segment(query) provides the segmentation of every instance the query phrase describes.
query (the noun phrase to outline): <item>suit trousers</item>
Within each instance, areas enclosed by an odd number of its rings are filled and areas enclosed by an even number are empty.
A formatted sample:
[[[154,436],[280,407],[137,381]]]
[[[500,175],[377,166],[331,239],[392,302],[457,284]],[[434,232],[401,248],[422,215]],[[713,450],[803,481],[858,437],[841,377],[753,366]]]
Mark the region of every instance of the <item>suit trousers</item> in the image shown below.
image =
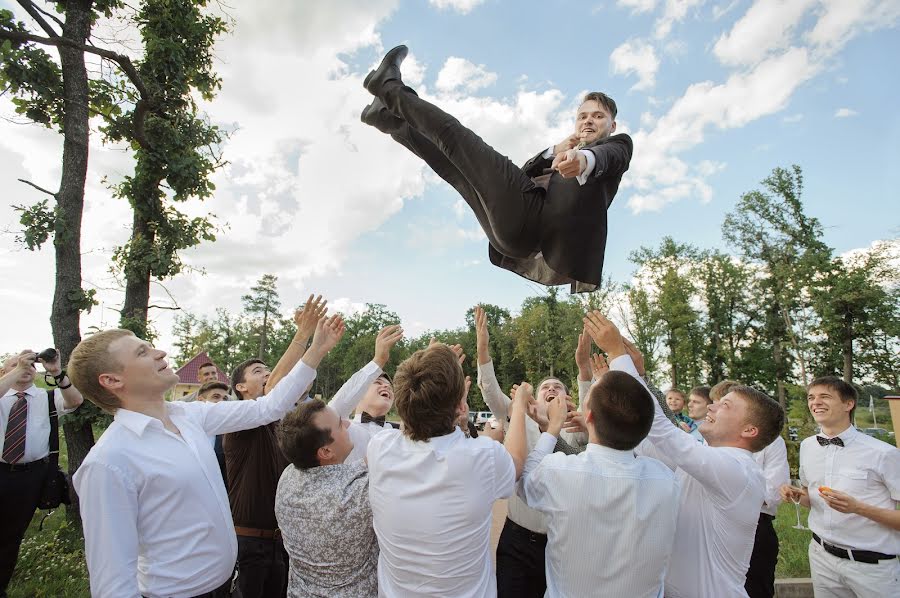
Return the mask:
[[[546,589],[545,553],[547,542],[547,535],[530,531],[507,518],[499,539],[496,553],[497,579],[497,598],[543,598]]]
[[[394,133],[392,137],[422,159],[442,178],[456,189],[472,210],[492,245],[504,255],[526,259],[539,251],[540,224],[545,190],[539,187],[514,163],[494,149],[456,119],[439,108],[418,97],[413,90],[393,80],[383,86],[382,99],[391,112],[404,120],[407,126]]]
[[[840,558],[829,553],[815,540],[811,540],[808,552],[813,588],[816,598],[900,598],[900,559],[896,558],[882,560],[877,563],[862,563]]]
[[[779,548],[778,538],[773,525],[774,517],[765,513],[760,513],[750,562],[746,577],[745,588],[750,598],[773,598],[775,591],[774,587],[775,573]]]
[[[268,539],[247,537],[238,535],[238,561],[239,569],[238,584],[243,598],[281,598],[287,595],[288,569],[289,558],[283,546],[281,539]]]
[[[48,463],[44,461],[36,461],[27,465],[28,469],[10,471],[7,464],[0,464],[0,517],[2,521],[0,528],[0,597],[5,596],[7,588],[15,568],[21,542],[36,510],[47,471]]]

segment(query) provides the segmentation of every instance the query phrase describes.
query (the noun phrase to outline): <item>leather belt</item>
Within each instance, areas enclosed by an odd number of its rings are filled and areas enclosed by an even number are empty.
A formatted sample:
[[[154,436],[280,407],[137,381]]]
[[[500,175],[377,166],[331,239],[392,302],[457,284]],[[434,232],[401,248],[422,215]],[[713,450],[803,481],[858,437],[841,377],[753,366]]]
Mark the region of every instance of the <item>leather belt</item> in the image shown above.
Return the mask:
[[[887,560],[897,558],[897,555],[892,555],[871,551],[848,549],[840,548],[822,540],[817,534],[813,533],[813,539],[822,546],[825,551],[834,556],[844,559],[869,564],[876,564],[882,560]]]
[[[247,537],[265,539],[276,539],[281,538],[281,533],[280,529],[270,530],[261,529],[239,526],[235,526],[236,535]]]
[[[4,462],[0,462],[0,470],[12,472],[21,471],[27,471],[38,466],[47,464],[49,461],[49,457],[43,457],[45,458],[26,463],[19,463],[11,464]]]

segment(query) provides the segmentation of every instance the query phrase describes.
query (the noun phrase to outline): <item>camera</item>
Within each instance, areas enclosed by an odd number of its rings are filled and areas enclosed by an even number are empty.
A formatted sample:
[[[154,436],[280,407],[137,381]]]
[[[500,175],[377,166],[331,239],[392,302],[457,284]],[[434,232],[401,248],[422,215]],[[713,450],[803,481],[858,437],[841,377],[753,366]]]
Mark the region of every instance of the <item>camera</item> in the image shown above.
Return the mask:
[[[37,354],[37,359],[45,361],[52,361],[58,357],[58,353],[56,349],[52,348],[48,348]]]

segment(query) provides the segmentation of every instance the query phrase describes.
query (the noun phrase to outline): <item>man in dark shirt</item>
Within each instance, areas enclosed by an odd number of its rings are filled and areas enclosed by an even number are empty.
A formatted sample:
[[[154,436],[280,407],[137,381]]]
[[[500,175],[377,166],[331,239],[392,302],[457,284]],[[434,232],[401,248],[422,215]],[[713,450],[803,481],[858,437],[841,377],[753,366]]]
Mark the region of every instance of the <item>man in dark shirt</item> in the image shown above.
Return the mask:
[[[613,200],[624,172],[629,168],[633,145],[629,135],[615,133],[617,104],[605,93],[591,92],[584,97],[576,115],[575,132],[557,144],[535,155],[521,169],[450,115],[421,98],[401,80],[400,65],[409,50],[401,45],[388,52],[378,69],[370,73],[363,84],[376,98],[362,113],[360,120],[385,132],[425,161],[438,175],[455,188],[472,209],[489,242],[489,258],[493,264],[545,285],[570,284],[572,292],[595,291],[601,283],[607,233],[607,210]]]
[[[289,463],[278,446],[277,433],[280,421],[253,429],[226,434],[223,442],[227,471],[229,500],[238,541],[239,584],[244,598],[277,598],[286,595],[288,558],[283,546],[274,511],[276,489],[280,476]],[[237,366],[232,375],[232,389],[238,400],[254,400],[262,396],[301,359],[318,320],[325,313],[325,301],[311,296],[304,307],[293,316],[298,329],[294,338],[273,371],[258,359],[250,359]]]

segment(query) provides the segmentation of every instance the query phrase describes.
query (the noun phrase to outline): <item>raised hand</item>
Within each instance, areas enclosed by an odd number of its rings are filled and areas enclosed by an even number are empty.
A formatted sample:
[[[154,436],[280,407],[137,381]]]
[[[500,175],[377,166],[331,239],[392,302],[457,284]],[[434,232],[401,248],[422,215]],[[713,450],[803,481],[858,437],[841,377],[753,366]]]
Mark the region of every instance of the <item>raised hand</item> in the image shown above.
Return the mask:
[[[627,339],[623,338],[626,351],[631,358],[639,375],[644,377],[645,373],[645,364],[643,355],[633,343],[633,342]]]
[[[586,329],[579,335],[575,353],[575,361],[579,372],[578,379],[584,381],[590,380],[591,376],[591,359],[590,355],[591,339]]]
[[[597,310],[588,313],[584,319],[585,328],[594,341],[600,349],[607,353],[608,359],[611,360],[626,353],[625,343],[623,338],[617,327]]]
[[[345,326],[340,314],[335,314],[330,317],[320,319],[317,325],[310,350],[315,348],[324,354],[334,348],[342,337],[345,331]]]
[[[374,361],[382,370],[386,365],[390,357],[390,350],[403,338],[403,331],[400,325],[389,325],[381,330],[376,337]]]
[[[554,436],[558,436],[562,428],[565,423],[569,413],[566,398],[561,395],[553,398],[548,404],[548,422],[547,432]]]
[[[596,380],[600,380],[598,379],[610,369],[605,357],[599,354],[593,354],[590,358],[592,377]]]
[[[471,386],[471,376],[465,376],[464,387],[464,391],[462,397],[466,402],[469,395],[469,391]]]
[[[308,339],[315,332],[317,323],[327,313],[327,300],[323,300],[321,295],[315,297],[312,293],[305,303],[303,307],[295,311],[293,320],[297,328],[297,337]]]
[[[576,147],[580,140],[577,133],[573,133],[557,144],[553,148],[553,152],[554,156],[567,151]]]
[[[479,365],[483,365],[491,361],[489,346],[489,333],[486,313],[481,306],[475,306],[474,310],[476,338],[477,360]]]
[[[563,429],[568,432],[573,433],[588,433],[587,424],[584,413],[579,411],[571,410],[569,414],[568,418],[564,425]]]
[[[456,354],[460,367],[464,362],[466,357],[460,344],[456,344],[454,345],[450,345],[450,349]]]

